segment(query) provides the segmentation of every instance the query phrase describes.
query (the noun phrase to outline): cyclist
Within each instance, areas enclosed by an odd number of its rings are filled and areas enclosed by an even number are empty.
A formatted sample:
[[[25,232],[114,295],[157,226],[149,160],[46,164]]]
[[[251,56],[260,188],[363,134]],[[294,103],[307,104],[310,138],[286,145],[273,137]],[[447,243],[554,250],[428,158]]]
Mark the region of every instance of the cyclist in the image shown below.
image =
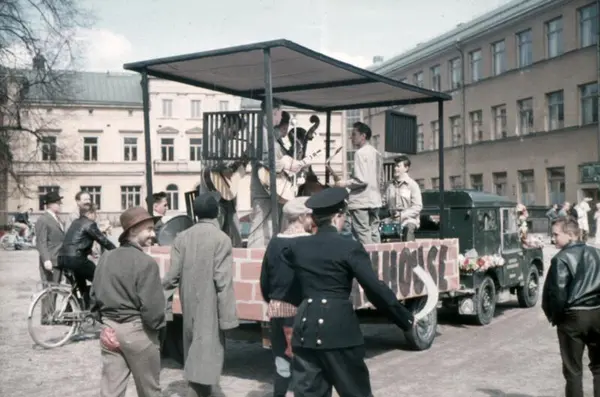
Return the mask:
[[[86,281],[92,282],[96,266],[88,257],[92,252],[93,243],[98,242],[102,248],[109,250],[116,248],[114,244],[100,231],[96,223],[96,206],[92,204],[91,206],[80,207],[80,217],[72,222],[69,228],[66,232],[65,238],[59,253],[58,262],[59,268],[71,270],[75,277],[78,286],[83,296],[87,308],[89,308],[89,291]]]
[[[29,211],[22,211],[22,206],[19,205],[17,208],[17,213],[14,218],[14,225],[19,231],[18,236],[27,239],[29,234]]]

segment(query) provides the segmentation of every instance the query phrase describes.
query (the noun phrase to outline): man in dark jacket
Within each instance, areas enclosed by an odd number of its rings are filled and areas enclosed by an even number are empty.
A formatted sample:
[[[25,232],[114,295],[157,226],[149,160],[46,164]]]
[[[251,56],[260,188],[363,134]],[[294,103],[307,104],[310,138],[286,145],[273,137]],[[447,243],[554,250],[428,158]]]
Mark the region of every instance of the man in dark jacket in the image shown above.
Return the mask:
[[[582,360],[584,349],[587,345],[590,363],[589,367],[593,375],[594,397],[600,397],[600,250],[579,241],[580,233],[577,220],[571,217],[560,217],[552,225],[552,236],[554,245],[561,250],[552,258],[544,286],[542,301],[543,311],[552,325],[556,325],[563,367],[563,372],[566,382],[565,393],[566,397],[583,397],[582,372]]]
[[[80,207],[80,217],[72,222],[67,231],[61,248],[59,252],[58,262],[59,268],[71,270],[75,277],[79,289],[83,296],[87,309],[89,306],[89,293],[86,281],[93,282],[94,272],[97,266],[87,257],[92,253],[93,242],[98,242],[104,249],[109,250],[116,248],[114,244],[100,231],[96,223],[96,206],[92,204],[86,206]]]
[[[261,270],[260,283],[261,293],[268,305],[267,314],[270,319],[270,333],[271,349],[274,357],[276,370],[273,397],[284,397],[289,387],[291,378],[291,338],[293,322],[297,311],[296,307],[302,299],[299,285],[294,282],[294,273],[283,256],[283,250],[288,247],[295,237],[309,236],[313,224],[310,216],[311,210],[304,205],[309,197],[298,197],[287,202],[283,207],[283,213],[288,223],[286,230],[270,240],[264,255]]]
[[[339,232],[344,225],[346,208],[345,201],[348,196],[346,189],[337,187],[324,190],[310,197],[305,206],[312,209],[312,218],[318,229],[315,235],[295,238],[289,248],[284,249],[284,256],[292,268],[301,288],[303,300],[299,306],[295,319],[292,339],[293,353],[294,392],[296,397],[321,396],[330,396],[333,386],[341,397],[372,397],[369,372],[364,360],[365,356],[364,341],[350,296],[353,289],[353,278],[361,285],[369,301],[403,330],[409,331],[414,323],[414,315],[401,304],[393,291],[379,280],[372,266],[370,257],[361,243],[342,236]]]

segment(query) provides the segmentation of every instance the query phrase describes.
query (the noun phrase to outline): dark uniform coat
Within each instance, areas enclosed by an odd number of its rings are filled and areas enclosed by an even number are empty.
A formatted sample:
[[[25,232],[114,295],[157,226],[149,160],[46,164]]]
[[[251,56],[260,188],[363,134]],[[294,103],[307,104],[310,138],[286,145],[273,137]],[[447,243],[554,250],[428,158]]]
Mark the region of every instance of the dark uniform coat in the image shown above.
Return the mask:
[[[295,319],[292,343],[294,351],[294,371],[300,371],[299,393],[295,396],[326,395],[333,385],[341,396],[370,396],[370,390],[368,370],[364,364],[364,342],[359,323],[350,298],[354,278],[362,286],[367,298],[373,304],[403,330],[409,330],[412,326],[413,316],[404,306],[399,303],[395,295],[378,277],[373,270],[369,255],[360,243],[342,236],[334,226],[321,226],[315,235],[296,238],[285,253],[302,289],[303,300],[298,309],[298,313]],[[312,384],[302,386],[302,382],[308,382],[312,378]],[[306,375],[307,368],[316,373]],[[307,363],[300,360],[307,361],[305,357],[314,357]],[[327,374],[318,374],[324,367]],[[325,384],[317,379],[329,379]],[[307,393],[310,388],[314,393]]]

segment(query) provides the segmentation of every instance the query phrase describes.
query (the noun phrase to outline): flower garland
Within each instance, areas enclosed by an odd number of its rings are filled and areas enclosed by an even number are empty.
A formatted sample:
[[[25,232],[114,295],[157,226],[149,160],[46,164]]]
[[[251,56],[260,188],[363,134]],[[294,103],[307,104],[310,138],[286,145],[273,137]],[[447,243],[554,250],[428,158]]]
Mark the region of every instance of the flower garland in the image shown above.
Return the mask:
[[[518,227],[520,240],[523,242],[527,241],[528,230],[527,221],[528,217],[529,217],[527,209],[523,204],[518,204],[515,208],[515,212],[517,216]]]
[[[505,260],[501,256],[497,254],[491,255],[487,255],[480,257],[466,257],[461,254],[458,256],[459,270],[469,273],[476,272],[483,272],[495,267],[499,267],[505,265]]]

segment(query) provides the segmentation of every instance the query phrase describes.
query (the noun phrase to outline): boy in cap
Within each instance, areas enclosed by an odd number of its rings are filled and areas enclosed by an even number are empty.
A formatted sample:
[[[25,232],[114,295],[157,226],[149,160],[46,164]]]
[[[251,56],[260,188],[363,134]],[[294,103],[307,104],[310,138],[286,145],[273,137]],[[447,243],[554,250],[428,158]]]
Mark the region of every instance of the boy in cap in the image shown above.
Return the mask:
[[[129,375],[133,374],[135,380],[138,396],[157,397],[161,394],[159,379],[161,365],[160,360],[159,329],[165,325],[165,299],[161,283],[158,264],[153,258],[143,252],[143,247],[150,246],[154,236],[154,226],[157,218],[149,214],[147,210],[141,207],[133,207],[122,213],[119,219],[124,232],[119,236],[120,247],[106,252],[101,256],[95,272],[92,288],[92,299],[103,323],[110,327],[113,331],[104,330],[101,338],[102,370],[100,397],[117,397],[125,395]],[[102,342],[108,341],[115,343],[108,345]]]
[[[311,210],[304,205],[309,197],[298,197],[287,202],[282,209],[288,225],[284,232],[271,239],[264,255],[261,271],[260,282],[262,296],[268,304],[267,314],[270,319],[270,341],[275,363],[274,397],[281,397],[285,396],[290,384],[291,374],[291,338],[293,322],[296,311],[296,307],[302,299],[298,284],[294,282],[294,273],[282,255],[283,251],[296,237],[309,236],[312,228]]]
[[[312,210],[312,217],[318,229],[315,235],[295,239],[284,251],[284,256],[289,263],[300,285],[303,297],[295,319],[292,340],[294,358],[293,364],[295,396],[330,396],[334,386],[340,396],[372,397],[368,367],[364,361],[365,354],[363,336],[350,298],[354,277],[362,287],[368,300],[378,309],[385,313],[395,324],[405,331],[410,330],[414,322],[414,316],[397,299],[396,295],[384,284],[380,282],[372,267],[370,258],[360,242],[343,237],[339,232],[344,224],[348,192],[343,188],[336,187],[324,190],[310,197],[305,205]]]
[[[164,277],[162,285],[167,290],[178,287],[183,315],[184,376],[188,383],[187,397],[201,397],[211,395],[212,388],[218,385],[224,363],[225,345],[224,331],[236,328],[239,324],[236,312],[236,300],[233,287],[233,261],[231,239],[220,229],[217,219],[219,212],[219,194],[215,192],[201,194],[194,201],[194,212],[200,219],[195,225],[178,234],[173,243],[170,258],[171,264],[168,272]]]

